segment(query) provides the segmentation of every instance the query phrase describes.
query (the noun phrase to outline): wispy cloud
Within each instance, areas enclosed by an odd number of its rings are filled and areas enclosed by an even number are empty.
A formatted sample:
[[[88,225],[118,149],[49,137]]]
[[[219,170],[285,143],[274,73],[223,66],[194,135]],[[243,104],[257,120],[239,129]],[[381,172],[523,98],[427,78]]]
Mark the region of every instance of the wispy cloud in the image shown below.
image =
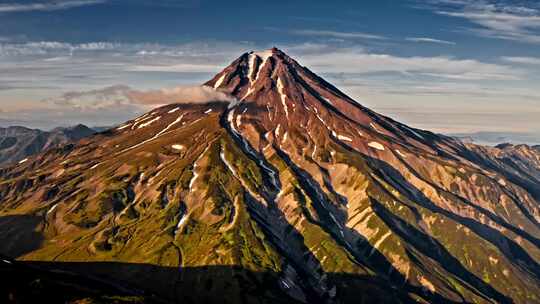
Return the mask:
[[[532,65],[540,65],[540,57],[502,57],[501,59],[507,62],[515,63],[519,64]]]
[[[451,41],[437,39],[425,37],[409,37],[405,39],[406,41],[424,43],[432,43],[439,44],[452,45],[456,45],[456,43]]]
[[[45,2],[25,3],[14,3],[0,4],[0,13],[26,12],[29,11],[49,11],[64,10],[77,7],[92,5],[100,4],[106,2],[106,0],[67,0],[63,1],[49,1]]]
[[[434,7],[437,14],[452,17],[465,19],[472,23],[477,25],[477,27],[470,27],[467,31],[483,37],[518,41],[529,43],[540,43],[540,10],[536,7],[520,5],[510,1],[482,0],[472,0],[468,1],[460,0],[432,0],[428,2]]]
[[[166,104],[175,103],[205,103],[217,101],[228,102],[237,101],[234,97],[228,95],[222,92],[206,86],[178,86],[171,88],[167,88],[152,90],[137,90],[125,85],[116,85],[98,89],[83,91],[71,91],[55,97],[44,99],[43,103],[64,109],[75,109],[83,111],[113,109],[117,107],[130,106],[140,106],[144,108],[147,106],[153,107]]]
[[[472,80],[517,80],[523,76],[523,71],[509,66],[483,62],[473,59],[461,59],[445,56],[425,57],[419,56],[405,57],[388,54],[367,52],[360,48],[335,48],[321,47],[319,53],[313,44],[305,45],[307,52],[297,45],[293,50],[300,56],[302,63],[308,65],[318,72],[333,73],[350,73],[363,74],[384,72],[436,77],[451,79]]]
[[[295,35],[308,36],[323,37],[327,37],[343,39],[365,39],[384,40],[388,38],[378,35],[368,33],[360,32],[344,32],[324,30],[309,30],[306,29],[302,30],[292,30],[288,32]]]

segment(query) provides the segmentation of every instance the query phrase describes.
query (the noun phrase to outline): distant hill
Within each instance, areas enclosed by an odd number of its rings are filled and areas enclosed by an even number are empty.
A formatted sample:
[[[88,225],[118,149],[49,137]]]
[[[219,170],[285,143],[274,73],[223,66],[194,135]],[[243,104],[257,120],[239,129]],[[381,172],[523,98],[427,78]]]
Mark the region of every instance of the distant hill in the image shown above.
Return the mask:
[[[49,148],[67,143],[72,141],[76,141],[97,133],[97,131],[84,125],[76,125],[76,126],[64,128],[57,128],[50,131],[45,131],[18,126],[4,128],[0,128],[0,166],[21,161],[28,157],[41,152]]]
[[[540,134],[517,132],[475,132],[473,133],[460,133],[448,134],[451,136],[458,138],[462,141],[467,143],[471,143],[494,146],[501,143],[522,144],[540,144]]]

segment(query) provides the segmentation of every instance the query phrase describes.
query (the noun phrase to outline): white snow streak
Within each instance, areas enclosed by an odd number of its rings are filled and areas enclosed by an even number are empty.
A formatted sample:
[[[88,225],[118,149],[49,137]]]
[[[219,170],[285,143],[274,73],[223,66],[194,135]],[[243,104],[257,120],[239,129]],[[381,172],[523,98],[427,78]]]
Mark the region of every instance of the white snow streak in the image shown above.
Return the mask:
[[[184,115],[185,114],[182,114],[174,121],[166,127],[161,131],[154,136],[151,140],[152,140],[160,136],[166,132],[173,126],[179,123],[182,119]]]
[[[117,130],[122,130],[131,126],[131,124],[127,124],[123,126],[117,128]]]
[[[208,114],[212,112],[212,109],[209,109],[205,111],[204,114]]]
[[[50,214],[57,208],[58,204],[53,205],[49,210],[48,210],[46,214],[48,215]]]
[[[216,82],[214,85],[214,89],[216,89],[221,86],[221,85],[225,79],[226,75],[225,72]]]
[[[327,103],[331,105],[333,105],[333,103],[327,98],[321,95],[319,96]]]
[[[174,235],[176,236],[178,232],[184,224],[185,223],[186,223],[189,218],[188,214],[186,213],[184,213],[178,223],[175,230]]]
[[[353,141],[352,138],[346,136],[340,135],[337,136],[338,139],[347,141],[351,142]]]
[[[367,146],[369,146],[378,150],[384,151],[385,149],[383,145],[377,142],[371,142],[367,144],[369,145]]]
[[[176,150],[184,150],[185,148],[186,147],[180,144],[175,144],[170,147]]]
[[[193,175],[190,181],[189,186],[190,191],[194,190],[193,189],[193,186],[196,180],[199,176],[199,175],[197,172],[198,164],[197,164],[204,156],[209,149],[210,148],[210,144],[199,156],[195,161],[193,167]]]
[[[185,114],[181,114],[177,119],[166,127],[161,131],[151,138],[141,142],[137,144],[127,148],[119,152],[118,154],[124,153],[125,152],[136,148],[157,138],[166,132],[173,126],[181,121],[184,115]],[[161,117],[157,117],[158,120]]]
[[[161,116],[159,116],[155,118],[138,126],[138,130],[139,129],[146,127],[155,122],[159,120],[160,120]]]
[[[395,150],[397,154],[404,158],[408,157],[399,150],[397,149]]]
[[[22,164],[28,161],[28,158],[26,158],[20,161],[19,160],[19,164]]]
[[[180,107],[177,107],[167,112],[170,114],[174,113],[179,110],[180,110]]]
[[[384,133],[379,129],[378,128],[374,123],[370,123],[370,126],[376,131],[380,133]]]
[[[145,114],[135,119],[134,121],[137,122],[146,118],[146,117],[152,115],[148,113]]]
[[[262,59],[263,62],[265,62],[268,58],[272,56],[273,53],[271,49],[263,51],[258,52],[254,52],[252,53]]]
[[[240,178],[237,172],[230,162],[226,159],[224,149],[222,148],[220,153],[220,157],[223,162],[232,173],[234,177],[236,177],[237,179],[241,179]]]
[[[283,92],[284,87],[282,81],[280,80],[282,79],[278,77],[277,84],[278,91],[280,95],[281,99],[281,102],[284,108],[287,120],[289,117],[288,108],[286,102],[287,95]]]

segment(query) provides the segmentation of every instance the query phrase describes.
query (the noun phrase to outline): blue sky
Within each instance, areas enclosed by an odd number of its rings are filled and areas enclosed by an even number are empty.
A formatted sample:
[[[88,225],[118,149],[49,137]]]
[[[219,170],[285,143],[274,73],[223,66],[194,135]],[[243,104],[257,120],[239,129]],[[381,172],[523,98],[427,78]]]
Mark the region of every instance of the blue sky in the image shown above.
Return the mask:
[[[106,0],[4,1],[0,2],[0,125],[19,124],[44,128],[81,122],[93,125],[107,125],[121,122],[149,108],[125,96],[131,90],[145,90],[201,84],[245,51],[277,46],[367,106],[417,127],[443,132],[474,132],[479,131],[540,133],[540,4],[536,1],[465,0],[343,1],[195,1]]]

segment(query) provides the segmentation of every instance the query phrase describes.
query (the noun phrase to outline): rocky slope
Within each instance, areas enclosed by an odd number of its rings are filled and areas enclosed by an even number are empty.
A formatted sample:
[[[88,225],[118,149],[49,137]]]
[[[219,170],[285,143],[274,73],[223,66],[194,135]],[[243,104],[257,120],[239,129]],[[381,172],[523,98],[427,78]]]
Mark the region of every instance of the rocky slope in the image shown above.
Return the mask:
[[[17,126],[5,128],[0,128],[0,166],[4,166],[9,164],[18,162],[32,155],[34,155],[52,147],[65,144],[69,142],[78,140],[96,133],[97,132],[83,125],[66,128],[57,128],[49,132]]]
[[[0,238],[3,253],[27,261],[79,262],[71,270],[127,281],[172,302],[259,303],[391,303],[410,302],[439,303],[540,303],[540,208],[539,152],[526,146],[492,148],[473,145],[405,125],[367,109],[277,49],[244,54],[205,84],[239,99],[235,103],[172,104],[157,109],[109,131],[52,150],[0,171]]]

